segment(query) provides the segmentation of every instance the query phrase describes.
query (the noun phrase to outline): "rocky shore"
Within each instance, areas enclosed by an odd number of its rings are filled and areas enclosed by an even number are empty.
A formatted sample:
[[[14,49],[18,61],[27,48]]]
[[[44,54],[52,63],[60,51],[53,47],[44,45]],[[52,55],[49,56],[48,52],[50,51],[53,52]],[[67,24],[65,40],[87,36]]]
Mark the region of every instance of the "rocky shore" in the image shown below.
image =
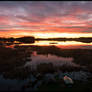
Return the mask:
[[[43,74],[39,73],[35,74],[37,75],[31,74],[30,80],[24,87],[25,91],[31,90],[32,91],[36,91],[43,90],[44,91],[48,89],[43,89],[42,87],[44,86],[48,88],[49,91],[49,86],[53,85],[56,86],[58,85],[57,89],[56,87],[57,91],[59,86],[62,86],[60,87],[64,86],[70,88],[70,87],[73,88],[73,86],[76,86],[80,84],[80,83],[84,83],[84,84],[88,82],[92,77],[92,74],[88,72],[82,71],[81,71],[73,72],[75,71],[71,72],[66,72],[58,71],[60,72],[51,73]],[[64,81],[63,79],[65,75],[66,76],[67,76],[73,80],[73,85],[72,86],[67,85]],[[61,90],[63,89],[59,89],[60,90]],[[71,83],[69,84],[71,85]]]

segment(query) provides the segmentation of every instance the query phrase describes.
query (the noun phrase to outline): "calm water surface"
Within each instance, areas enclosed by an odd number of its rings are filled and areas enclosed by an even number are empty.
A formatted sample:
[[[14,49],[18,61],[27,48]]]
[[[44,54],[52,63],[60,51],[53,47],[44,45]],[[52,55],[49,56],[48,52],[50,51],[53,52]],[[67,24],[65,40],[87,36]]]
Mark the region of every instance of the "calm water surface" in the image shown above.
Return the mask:
[[[87,49],[91,50],[92,48],[92,43],[85,43],[74,41],[36,41],[35,43],[29,44],[20,43],[19,45],[18,43],[16,44],[8,45],[5,47],[10,48],[14,48],[14,46],[30,46],[31,50],[32,49],[32,54],[31,52],[29,57],[26,58],[31,58],[30,61],[26,61],[26,63],[22,66],[25,67],[31,67],[31,69],[36,69],[37,65],[41,64],[42,63],[52,63],[53,65],[59,67],[57,66],[61,66],[66,65],[75,67],[86,66],[83,64],[82,66],[82,64],[78,62],[79,63],[75,63],[74,60],[78,59],[74,56],[73,56],[74,54],[72,55],[70,55],[71,53],[70,51],[69,53],[68,51],[69,56],[62,56],[64,55],[60,53],[62,52],[59,53],[60,50],[58,50],[56,53],[56,49],[54,53],[54,51],[51,47],[51,49],[47,51],[47,50],[46,48],[46,52],[44,48],[41,47],[48,46],[46,47],[52,46],[56,46],[54,47],[58,48],[62,50],[63,49],[74,49],[72,50],[79,49]],[[26,83],[27,83],[30,78],[29,76],[27,79],[24,80],[20,79],[22,80],[15,79],[17,78],[13,79],[9,78],[7,79],[3,77],[3,74],[0,74],[0,90],[20,90],[22,86]],[[84,54],[84,53],[81,54],[82,53],[77,53],[79,54],[81,55],[76,57],[78,57],[82,59],[83,58],[82,55],[86,56]],[[36,46],[40,46],[40,49],[39,47],[34,49],[33,48]],[[90,55],[91,55],[90,53],[92,52],[88,52],[85,54]],[[75,53],[75,56],[77,54],[74,52],[72,52],[72,53]],[[92,58],[90,57],[89,57],[90,61]],[[31,46],[35,46],[33,47],[31,48]],[[66,55],[67,53],[67,52],[65,53]],[[31,73],[30,74],[31,76]]]
[[[92,42],[90,43],[86,43],[74,41],[35,41],[35,43],[29,44],[19,44],[22,45],[32,45],[45,46],[53,46],[51,45],[64,49],[72,49],[70,48],[75,49],[79,49],[77,48],[86,49],[92,49]]]

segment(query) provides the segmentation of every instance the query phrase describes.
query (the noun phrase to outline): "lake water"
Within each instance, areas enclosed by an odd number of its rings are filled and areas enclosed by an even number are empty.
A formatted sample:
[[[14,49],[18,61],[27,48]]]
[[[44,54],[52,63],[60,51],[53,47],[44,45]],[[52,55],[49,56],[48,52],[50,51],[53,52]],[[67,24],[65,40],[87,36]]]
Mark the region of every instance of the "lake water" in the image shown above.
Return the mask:
[[[16,46],[16,49],[18,49],[17,47],[23,48],[22,47],[26,49],[27,52],[28,50],[28,56],[24,57],[26,58],[25,61],[26,61],[25,63],[21,65],[21,64],[17,67],[16,65],[15,69],[18,69],[16,68],[20,67],[19,72],[20,70],[22,74],[23,74],[24,72],[23,68],[28,67],[30,68],[31,66],[31,70],[35,70],[36,71],[38,65],[43,64],[43,63],[47,64],[51,63],[54,67],[61,67],[61,71],[63,66],[66,70],[66,71],[72,67],[73,67],[73,71],[75,70],[76,72],[76,68],[80,68],[80,69],[84,67],[86,71],[90,66],[90,70],[92,70],[91,68],[92,64],[92,56],[91,58],[92,52],[92,43],[86,43],[74,41],[35,41],[35,43],[28,44],[20,43],[14,44],[14,43],[10,45],[5,45],[6,48],[9,48],[14,49]],[[0,78],[0,90],[19,90],[23,87],[22,86],[26,84],[30,79],[31,71],[28,75],[26,79],[17,79],[18,75],[16,75],[16,72],[15,74],[16,76],[13,78],[10,77],[14,76],[10,70],[9,73],[11,75],[8,75],[6,71],[4,71],[6,69],[3,69],[3,73],[2,71],[0,74],[1,75]],[[3,65],[5,68],[9,66],[3,64]],[[6,74],[8,76],[6,77],[3,76],[6,76]],[[27,73],[26,73],[23,75],[21,76],[23,76]],[[22,62],[21,60],[20,62]],[[10,62],[9,64],[11,64]],[[65,67],[66,65],[66,69]],[[0,68],[2,69],[2,67]],[[15,57],[16,59],[16,56]]]
[[[19,44],[22,45],[32,45],[45,46],[52,46],[52,45],[60,48],[67,49],[72,49],[70,48],[75,49],[80,49],[78,48],[85,49],[92,49],[92,42],[90,43],[86,43],[74,41],[35,41],[35,43],[29,44]]]

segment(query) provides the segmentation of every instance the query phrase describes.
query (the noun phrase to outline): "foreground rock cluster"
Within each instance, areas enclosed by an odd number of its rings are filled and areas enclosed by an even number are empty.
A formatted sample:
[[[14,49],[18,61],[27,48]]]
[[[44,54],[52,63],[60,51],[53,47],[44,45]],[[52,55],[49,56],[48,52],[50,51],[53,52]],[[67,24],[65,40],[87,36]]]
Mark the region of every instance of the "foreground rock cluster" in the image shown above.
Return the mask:
[[[53,74],[49,73],[45,74],[44,75],[40,73],[36,74],[37,75],[31,74],[31,76],[30,81],[25,85],[23,87],[24,90],[29,91],[29,90],[34,91],[38,91],[41,86],[46,85],[44,86],[49,86],[49,84],[55,85],[60,84],[58,85],[63,85],[67,87],[71,87],[76,84],[76,81],[81,82],[87,82],[90,77],[91,79],[92,74],[88,72],[83,71],[71,72],[63,72],[59,71],[61,72],[56,73],[58,72],[54,73],[51,73]],[[70,77],[70,81],[67,82],[67,78],[65,81],[64,77],[65,78],[66,75],[69,79]],[[72,79],[72,83],[71,81]]]

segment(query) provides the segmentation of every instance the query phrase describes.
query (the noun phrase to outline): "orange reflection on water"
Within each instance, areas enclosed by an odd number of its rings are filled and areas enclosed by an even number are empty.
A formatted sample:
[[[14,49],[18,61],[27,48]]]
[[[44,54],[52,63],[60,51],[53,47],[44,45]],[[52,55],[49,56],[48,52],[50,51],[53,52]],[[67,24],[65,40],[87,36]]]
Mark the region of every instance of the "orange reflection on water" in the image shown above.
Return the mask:
[[[19,44],[22,45],[32,45],[45,46],[55,45],[56,46],[62,45],[63,46],[72,46],[85,45],[92,45],[92,43],[86,43],[74,41],[35,41],[35,43],[29,44]]]
[[[31,46],[29,45],[40,46],[55,46],[62,49],[92,49],[92,42],[90,43],[86,43],[74,41],[35,41],[35,43],[27,44],[18,44],[21,45],[26,45]]]

